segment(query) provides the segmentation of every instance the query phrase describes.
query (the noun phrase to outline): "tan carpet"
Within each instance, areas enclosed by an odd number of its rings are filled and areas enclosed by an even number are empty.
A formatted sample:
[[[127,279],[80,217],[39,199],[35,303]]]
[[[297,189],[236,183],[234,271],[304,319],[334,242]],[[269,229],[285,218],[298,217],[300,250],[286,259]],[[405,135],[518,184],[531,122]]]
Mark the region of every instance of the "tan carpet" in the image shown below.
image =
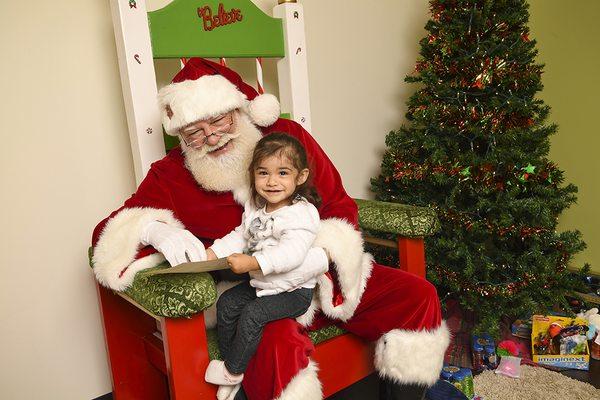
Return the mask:
[[[474,382],[475,392],[486,400],[587,400],[600,399],[600,390],[587,383],[581,382],[552,371],[542,368],[522,365],[521,378],[512,378],[497,374],[492,371],[486,371],[475,377]]]

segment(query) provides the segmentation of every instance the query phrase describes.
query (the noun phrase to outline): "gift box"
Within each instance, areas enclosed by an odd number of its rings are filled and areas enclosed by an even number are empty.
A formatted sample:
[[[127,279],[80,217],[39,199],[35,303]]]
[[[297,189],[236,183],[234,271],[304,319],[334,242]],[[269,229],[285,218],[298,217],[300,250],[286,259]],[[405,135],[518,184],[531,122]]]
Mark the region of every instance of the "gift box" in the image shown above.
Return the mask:
[[[472,340],[472,362],[473,368],[476,372],[480,372],[486,369],[495,369],[497,365],[497,360],[495,348],[495,343],[492,337],[486,333],[478,335],[473,335]]]
[[[564,368],[585,370],[589,370],[589,360],[590,356],[586,333],[588,329],[587,321],[583,319],[557,316],[550,316],[534,315],[532,318],[532,354],[534,362],[541,364]]]
[[[469,399],[473,399],[474,395],[473,375],[470,369],[457,367],[456,366],[444,365],[444,366],[440,375],[441,379],[448,382],[452,384],[459,390]]]
[[[530,339],[532,332],[532,323],[531,319],[526,320],[522,319],[518,319],[513,322],[511,327],[511,331],[512,335],[518,337],[526,339]]]

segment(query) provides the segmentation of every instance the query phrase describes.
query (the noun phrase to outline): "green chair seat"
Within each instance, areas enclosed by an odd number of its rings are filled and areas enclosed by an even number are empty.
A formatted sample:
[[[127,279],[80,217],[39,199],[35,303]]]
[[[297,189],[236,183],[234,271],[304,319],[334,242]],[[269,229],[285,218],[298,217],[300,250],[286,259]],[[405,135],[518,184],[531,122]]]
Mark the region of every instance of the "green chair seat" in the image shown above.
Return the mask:
[[[152,314],[163,317],[188,317],[198,313],[207,308],[215,302],[217,297],[215,283],[211,275],[207,273],[189,274],[167,274],[148,276],[148,272],[156,269],[169,267],[166,262],[154,268],[142,271],[136,274],[132,286],[124,293]]]
[[[389,233],[411,238],[431,236],[439,231],[440,227],[440,223],[434,210],[426,207],[422,207],[393,203],[379,201],[355,199],[359,209],[359,224],[362,229],[367,231]]]

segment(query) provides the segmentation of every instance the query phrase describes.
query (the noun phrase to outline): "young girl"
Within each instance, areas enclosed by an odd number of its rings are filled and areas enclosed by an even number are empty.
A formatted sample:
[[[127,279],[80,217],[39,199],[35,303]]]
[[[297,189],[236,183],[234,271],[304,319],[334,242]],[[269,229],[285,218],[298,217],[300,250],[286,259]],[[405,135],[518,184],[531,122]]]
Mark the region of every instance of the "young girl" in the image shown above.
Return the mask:
[[[322,249],[319,258],[310,257],[311,262],[305,262],[319,227],[319,215],[316,206],[320,200],[316,191],[309,183],[309,170],[305,150],[295,138],[282,133],[273,133],[262,138],[256,146],[249,169],[252,198],[245,205],[241,225],[224,237],[216,240],[207,251],[208,259],[227,257],[228,264],[234,273],[249,273],[252,280],[240,284],[224,292],[217,303],[217,322],[219,350],[224,361],[214,360],[210,362],[205,377],[207,382],[220,385],[237,385],[242,381],[244,372],[260,341],[263,328],[268,322],[285,318],[295,318],[305,313],[309,307],[318,275],[327,271],[327,257]]]

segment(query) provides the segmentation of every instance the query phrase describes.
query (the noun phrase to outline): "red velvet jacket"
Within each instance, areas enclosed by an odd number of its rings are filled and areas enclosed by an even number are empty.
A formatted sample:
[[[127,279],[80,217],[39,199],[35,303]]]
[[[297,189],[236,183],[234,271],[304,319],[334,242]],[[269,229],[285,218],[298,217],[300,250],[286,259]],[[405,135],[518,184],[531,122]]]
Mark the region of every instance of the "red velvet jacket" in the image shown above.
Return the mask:
[[[157,265],[162,259],[148,259],[156,250],[150,246],[142,247],[139,241],[139,229],[130,229],[139,218],[126,215],[125,211],[135,211],[138,215],[149,214],[157,210],[168,210],[176,221],[203,241],[206,246],[210,246],[215,239],[224,236],[240,223],[243,207],[235,201],[232,192],[214,192],[203,190],[186,167],[181,149],[177,147],[161,160],[153,163],[147,175],[135,193],[117,210],[97,225],[94,231],[92,241],[95,248],[103,241],[111,244],[107,250],[99,251],[94,257],[94,266],[110,275],[110,279],[103,279],[97,274],[101,283],[117,290],[123,290],[133,280],[132,276],[139,270]],[[265,135],[274,132],[285,132],[297,138],[305,147],[311,167],[312,180],[322,199],[319,211],[322,220],[340,219],[345,222],[344,230],[354,231],[357,226],[357,206],[345,191],[339,174],[327,156],[317,143],[298,123],[280,118],[275,124],[262,130]],[[144,258],[150,261],[138,264],[131,273],[125,285],[115,284],[127,272],[131,264]],[[119,236],[125,236],[134,248],[127,253],[121,250]],[[336,305],[342,303],[336,286],[331,301]],[[110,220],[118,224],[118,228],[106,229]],[[359,273],[356,279],[360,279]]]

